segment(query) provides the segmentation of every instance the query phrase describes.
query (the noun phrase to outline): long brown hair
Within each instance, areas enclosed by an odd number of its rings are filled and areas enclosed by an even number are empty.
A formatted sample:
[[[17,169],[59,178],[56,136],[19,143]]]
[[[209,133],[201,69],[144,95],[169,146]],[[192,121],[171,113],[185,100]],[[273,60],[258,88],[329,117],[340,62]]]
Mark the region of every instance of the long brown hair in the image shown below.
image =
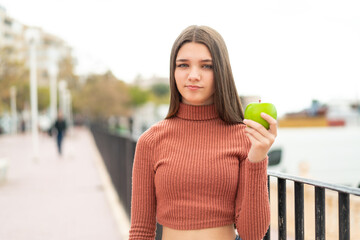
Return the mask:
[[[177,88],[174,74],[176,66],[176,58],[179,50],[185,43],[192,42],[204,44],[209,50],[212,56],[215,85],[214,101],[216,110],[223,121],[233,124],[243,122],[244,116],[240,100],[236,88],[231,68],[227,48],[223,39],[219,33],[210,27],[193,25],[188,27],[178,36],[173,45],[170,58],[170,89],[171,93],[169,111],[166,119],[174,117],[178,111],[181,99],[181,95]]]

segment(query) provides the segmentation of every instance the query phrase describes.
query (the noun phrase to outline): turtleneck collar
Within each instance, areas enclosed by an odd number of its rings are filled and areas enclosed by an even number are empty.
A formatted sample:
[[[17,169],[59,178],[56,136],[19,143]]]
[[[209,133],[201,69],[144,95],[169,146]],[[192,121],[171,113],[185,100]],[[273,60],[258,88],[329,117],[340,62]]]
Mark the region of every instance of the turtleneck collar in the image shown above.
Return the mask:
[[[201,106],[197,106],[185,104],[180,102],[179,110],[178,111],[176,115],[178,117],[183,119],[192,120],[208,120],[218,118],[219,116],[215,108],[215,104]]]

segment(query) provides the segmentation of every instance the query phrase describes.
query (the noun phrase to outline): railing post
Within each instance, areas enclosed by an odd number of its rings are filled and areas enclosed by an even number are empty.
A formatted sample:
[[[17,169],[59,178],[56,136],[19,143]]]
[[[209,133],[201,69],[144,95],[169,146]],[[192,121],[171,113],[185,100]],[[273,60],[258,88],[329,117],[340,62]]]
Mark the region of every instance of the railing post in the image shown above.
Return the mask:
[[[349,205],[349,195],[350,194],[346,193],[339,192],[338,197],[338,204],[339,204],[338,208],[339,212],[339,239],[344,240],[350,240],[350,224],[349,220],[350,216]]]
[[[278,178],[278,220],[279,236],[279,240],[285,240],[287,239],[286,226],[286,180],[281,178]]]
[[[299,182],[294,181],[295,191],[295,239],[298,240],[304,240],[304,184]]]
[[[325,240],[325,189],[321,187],[315,187],[315,220],[316,220],[315,224],[316,236],[316,240]]]

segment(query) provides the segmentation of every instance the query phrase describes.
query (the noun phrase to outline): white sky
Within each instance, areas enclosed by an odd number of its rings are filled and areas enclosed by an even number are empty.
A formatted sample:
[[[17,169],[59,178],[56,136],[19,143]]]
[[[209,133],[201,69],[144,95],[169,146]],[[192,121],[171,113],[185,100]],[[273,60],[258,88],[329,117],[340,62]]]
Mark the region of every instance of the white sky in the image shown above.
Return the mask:
[[[280,115],[289,111],[297,111],[309,106],[312,99],[317,99],[324,102],[334,98],[358,99],[360,95],[360,1],[336,0],[269,0],[235,1],[221,0],[216,1],[190,0],[177,1],[159,0],[64,0],[60,1],[50,0],[0,0],[0,5],[6,8],[8,15],[28,25],[41,27],[46,31],[62,38],[71,45],[78,60],[78,73],[101,72],[110,69],[120,79],[130,83],[139,73],[145,77],[157,76],[168,77],[170,52],[174,40],[185,27],[193,24],[210,26],[217,30],[224,38],[228,48],[233,71],[239,94],[244,95],[260,95],[263,102],[271,102],[275,104]]]

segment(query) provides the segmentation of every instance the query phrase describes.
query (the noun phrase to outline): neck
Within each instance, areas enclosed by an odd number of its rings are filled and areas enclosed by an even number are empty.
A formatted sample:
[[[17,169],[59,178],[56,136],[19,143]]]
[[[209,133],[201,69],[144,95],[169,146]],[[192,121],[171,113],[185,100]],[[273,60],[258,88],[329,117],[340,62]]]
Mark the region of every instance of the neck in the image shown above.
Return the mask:
[[[203,105],[199,106],[184,104],[185,103],[180,103],[179,109],[176,115],[178,117],[183,119],[192,120],[209,120],[218,118],[219,116],[217,112],[214,104],[208,105]]]

